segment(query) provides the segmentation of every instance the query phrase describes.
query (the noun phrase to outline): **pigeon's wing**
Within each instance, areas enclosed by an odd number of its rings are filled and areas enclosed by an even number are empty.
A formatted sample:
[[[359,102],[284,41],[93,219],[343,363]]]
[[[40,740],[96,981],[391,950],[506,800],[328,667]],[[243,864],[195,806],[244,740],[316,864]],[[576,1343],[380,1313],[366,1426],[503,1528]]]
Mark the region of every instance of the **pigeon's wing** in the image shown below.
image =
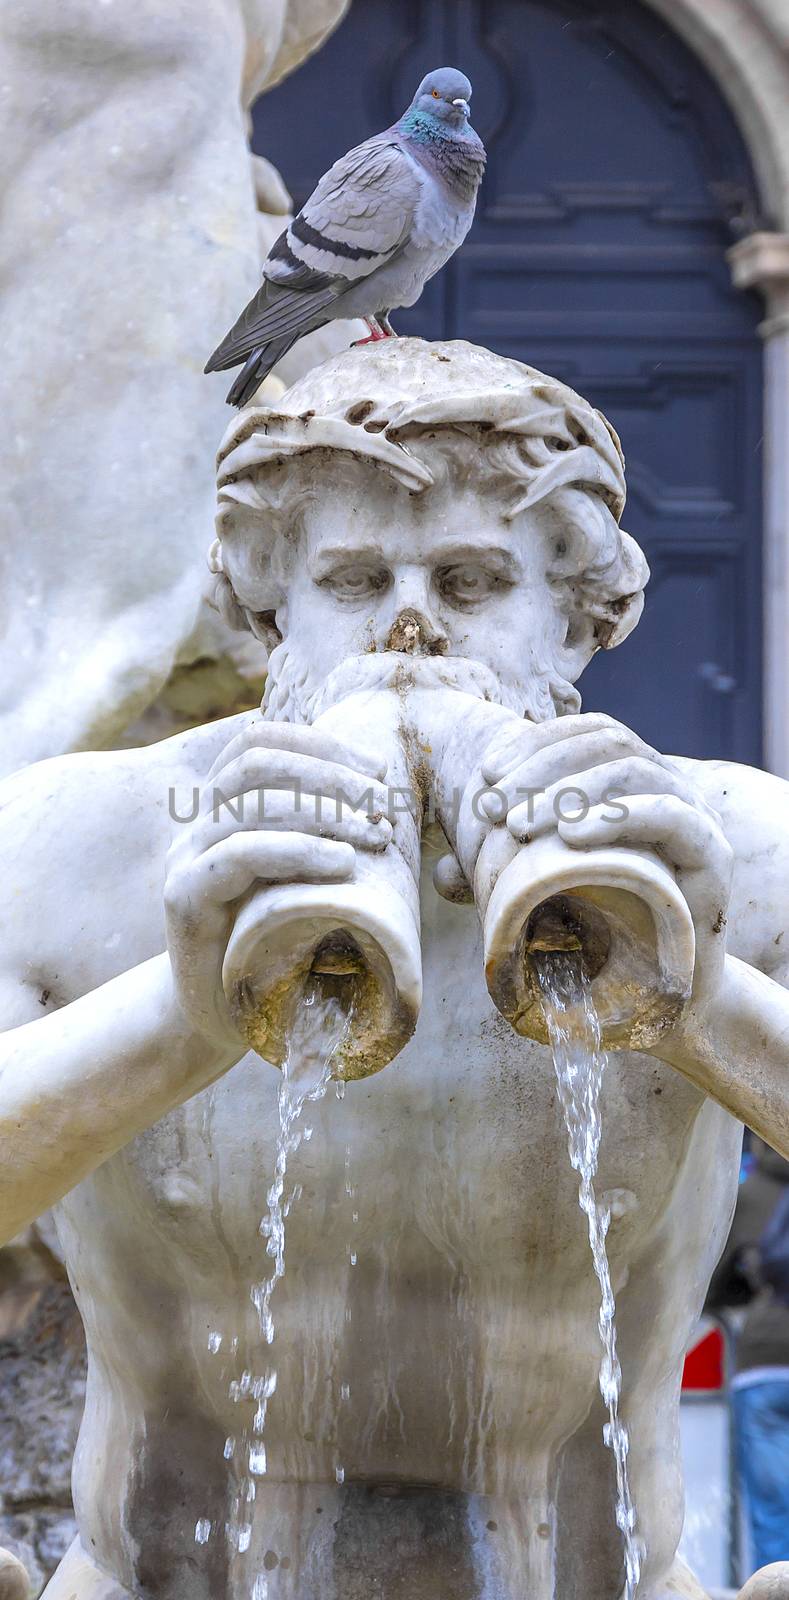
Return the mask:
[[[408,240],[421,190],[417,169],[394,134],[384,134],[367,141],[334,163],[285,232],[287,252],[274,249],[263,271],[269,279],[282,284],[305,270],[342,281],[344,287],[368,276],[391,259]]]
[[[345,155],[328,171],[302,209],[272,247],[265,264],[263,284],[210,359],[205,371],[232,367],[275,338],[295,337],[326,320],[324,312],[352,286],[392,259],[407,244],[420,191],[416,169],[393,135],[379,135]]]
[[[240,364],[254,352],[272,342],[290,338],[291,342],[325,320],[323,313],[342,293],[347,285],[327,279],[325,275],[311,274],[298,279],[298,286],[287,288],[265,278],[260,288],[207,362],[205,372],[228,369]]]

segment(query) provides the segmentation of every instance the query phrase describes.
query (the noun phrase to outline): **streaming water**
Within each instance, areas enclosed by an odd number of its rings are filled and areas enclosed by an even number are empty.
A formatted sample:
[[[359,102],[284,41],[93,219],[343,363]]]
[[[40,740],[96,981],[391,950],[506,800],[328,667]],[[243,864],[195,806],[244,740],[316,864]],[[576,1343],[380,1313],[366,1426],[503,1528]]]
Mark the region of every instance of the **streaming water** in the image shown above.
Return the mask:
[[[346,1257],[350,1270],[358,1265],[358,1250],[355,1232],[359,1222],[357,1190],[352,1178],[351,1163],[351,1144],[346,1140],[344,1160],[344,1191],[346,1203],[350,1212],[346,1250]],[[348,1376],[342,1376],[340,1381],[337,1416],[337,1427],[338,1439],[343,1436],[343,1419],[349,1403],[351,1394],[351,1385]],[[345,1470],[339,1458],[335,1465],[335,1476],[337,1483],[341,1485],[345,1478]],[[336,1087],[338,1099],[343,1100],[345,1087],[344,1083],[338,1082]],[[345,1322],[350,1322],[352,1315],[351,1305],[347,1304],[345,1310]]]
[[[276,1330],[271,1301],[277,1284],[285,1273],[287,1216],[300,1194],[299,1185],[286,1197],[288,1164],[300,1147],[312,1137],[312,1128],[301,1123],[305,1107],[324,1098],[330,1082],[334,1058],[348,1032],[354,1007],[339,997],[347,987],[315,977],[309,980],[294,1007],[278,1093],[278,1132],[273,1174],[267,1194],[268,1211],[259,1225],[272,1265],[269,1275],[251,1287],[251,1298],[257,1312],[262,1340],[266,1347],[274,1346]],[[239,1457],[241,1482],[231,1504],[227,1535],[231,1547],[243,1555],[251,1541],[256,1481],[267,1473],[265,1432],[268,1407],[277,1387],[277,1367],[270,1361],[258,1375],[245,1371],[229,1385],[231,1400],[255,1404],[252,1420],[226,1441],[224,1453],[227,1460]],[[254,1600],[260,1600],[267,1593],[266,1575],[258,1574],[250,1590]],[[196,1542],[205,1542],[205,1522],[200,1522],[196,1530]]]
[[[580,952],[555,952],[531,956],[540,986],[542,1006],[552,1050],[558,1091],[567,1130],[570,1161],[579,1178],[579,1204],[586,1217],[593,1263],[601,1294],[598,1328],[603,1349],[599,1381],[601,1394],[609,1414],[602,1438],[613,1454],[616,1476],[616,1521],[624,1542],[625,1586],[622,1600],[634,1600],[641,1572],[643,1549],[636,1530],[636,1511],[631,1492],[628,1471],[629,1437],[620,1416],[621,1368],[618,1358],[615,1301],[606,1246],[611,1211],[596,1198],[595,1186],[602,1129],[601,1092],[607,1058],[601,1047],[599,1022]]]

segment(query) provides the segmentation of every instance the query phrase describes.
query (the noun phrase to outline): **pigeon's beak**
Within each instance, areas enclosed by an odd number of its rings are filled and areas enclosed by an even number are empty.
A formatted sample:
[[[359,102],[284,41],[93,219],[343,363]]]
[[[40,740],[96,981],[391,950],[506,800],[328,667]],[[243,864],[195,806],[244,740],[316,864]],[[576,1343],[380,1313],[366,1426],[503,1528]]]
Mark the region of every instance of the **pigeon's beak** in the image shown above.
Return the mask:
[[[452,101],[453,106],[460,107],[466,116],[470,116],[470,105],[467,99],[461,98],[457,98]]]

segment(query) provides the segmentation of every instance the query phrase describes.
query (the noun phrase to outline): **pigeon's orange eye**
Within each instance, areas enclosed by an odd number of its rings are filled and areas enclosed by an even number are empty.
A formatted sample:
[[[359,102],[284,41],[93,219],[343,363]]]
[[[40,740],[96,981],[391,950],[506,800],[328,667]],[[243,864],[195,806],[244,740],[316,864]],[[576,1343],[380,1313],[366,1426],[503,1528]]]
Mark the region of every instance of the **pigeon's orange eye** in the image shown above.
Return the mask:
[[[435,98],[440,98],[440,92],[434,88],[432,92],[432,96]]]

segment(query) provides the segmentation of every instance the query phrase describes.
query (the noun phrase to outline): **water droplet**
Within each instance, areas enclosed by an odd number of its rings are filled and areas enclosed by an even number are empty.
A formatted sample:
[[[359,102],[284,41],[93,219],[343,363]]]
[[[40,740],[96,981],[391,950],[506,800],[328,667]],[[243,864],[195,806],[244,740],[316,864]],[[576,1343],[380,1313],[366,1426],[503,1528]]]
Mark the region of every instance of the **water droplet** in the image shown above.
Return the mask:
[[[340,1101],[344,1100],[346,1087],[344,1079],[337,1079],[335,1086],[336,1099]]]
[[[214,1331],[210,1331],[208,1337],[208,1350],[212,1353],[218,1353],[222,1344],[222,1337],[221,1333]]]
[[[230,1460],[234,1455],[236,1444],[235,1438],[231,1436],[226,1438],[223,1455],[226,1460]]]
[[[348,1400],[350,1396],[350,1385],[346,1382],[342,1382],[340,1389],[340,1396],[342,1400]]]
[[[245,1553],[250,1544],[252,1531],[251,1525],[245,1524],[239,1529],[238,1538],[238,1548],[240,1553]]]
[[[255,1442],[250,1448],[248,1457],[250,1473],[254,1476],[262,1476],[266,1474],[267,1468],[267,1458],[265,1446],[262,1442]]]
[[[338,1485],[343,1485],[345,1478],[345,1469],[341,1466],[337,1466],[335,1469],[335,1477]]]
[[[253,1586],[252,1596],[252,1600],[268,1600],[268,1581],[262,1575],[258,1575]]]
[[[205,1518],[201,1518],[196,1522],[194,1537],[196,1543],[200,1545],[206,1544],[210,1536],[212,1526],[211,1521]]]

